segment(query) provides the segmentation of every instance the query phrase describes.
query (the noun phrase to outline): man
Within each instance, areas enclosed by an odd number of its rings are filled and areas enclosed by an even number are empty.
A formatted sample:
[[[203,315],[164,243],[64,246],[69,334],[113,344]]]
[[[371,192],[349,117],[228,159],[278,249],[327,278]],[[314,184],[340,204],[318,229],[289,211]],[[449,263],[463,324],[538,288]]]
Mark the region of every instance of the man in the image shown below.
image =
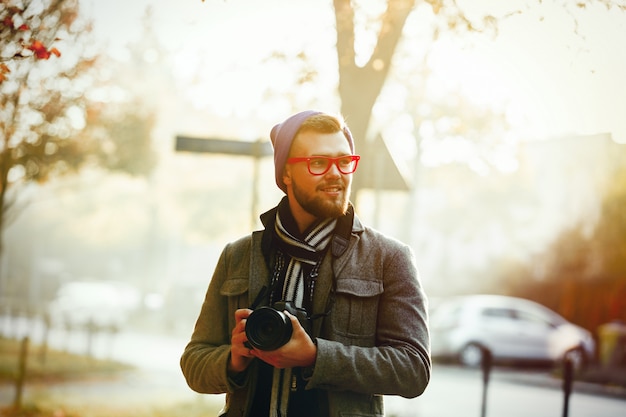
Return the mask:
[[[362,225],[349,202],[352,178],[359,161],[350,131],[341,119],[321,112],[308,110],[294,115],[273,128],[270,135],[274,149],[276,183],[286,194],[278,206],[261,216],[264,228],[225,247],[216,267],[191,339],[181,358],[182,370],[190,387],[200,393],[226,393],[226,404],[220,415],[235,416],[337,417],[350,415],[379,416],[384,415],[382,395],[399,395],[410,398],[420,395],[429,383],[431,368],[427,319],[427,300],[420,283],[413,253],[406,245]],[[250,335],[260,332],[262,342],[276,329],[273,323],[252,327],[254,318],[267,311],[263,306],[274,306],[281,301],[289,301],[295,308],[284,312],[293,330],[280,347],[259,345]]]

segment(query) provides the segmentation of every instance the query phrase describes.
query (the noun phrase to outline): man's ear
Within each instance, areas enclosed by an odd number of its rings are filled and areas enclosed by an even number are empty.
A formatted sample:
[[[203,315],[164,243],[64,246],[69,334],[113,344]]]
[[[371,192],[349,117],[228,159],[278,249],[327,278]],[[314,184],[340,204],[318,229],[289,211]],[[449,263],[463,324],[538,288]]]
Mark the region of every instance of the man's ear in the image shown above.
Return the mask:
[[[285,167],[285,168],[283,171],[283,176],[282,178],[285,185],[291,185],[292,183],[291,174],[292,176],[291,169],[291,168],[289,164],[288,163]]]

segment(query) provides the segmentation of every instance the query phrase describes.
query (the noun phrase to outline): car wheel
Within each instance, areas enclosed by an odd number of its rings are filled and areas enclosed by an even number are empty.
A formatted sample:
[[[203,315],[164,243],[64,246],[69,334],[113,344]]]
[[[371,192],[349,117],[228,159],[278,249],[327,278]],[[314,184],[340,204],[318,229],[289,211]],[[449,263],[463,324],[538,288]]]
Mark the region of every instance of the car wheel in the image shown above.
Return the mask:
[[[459,354],[459,360],[462,365],[469,367],[478,367],[482,364],[484,357],[484,348],[478,344],[474,343],[470,343],[463,348]]]

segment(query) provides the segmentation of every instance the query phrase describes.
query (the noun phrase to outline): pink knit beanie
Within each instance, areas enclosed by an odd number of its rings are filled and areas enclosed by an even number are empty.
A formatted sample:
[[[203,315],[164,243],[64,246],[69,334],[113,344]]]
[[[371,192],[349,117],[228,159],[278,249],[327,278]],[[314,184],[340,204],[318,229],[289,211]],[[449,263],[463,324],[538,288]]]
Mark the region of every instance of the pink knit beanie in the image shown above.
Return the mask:
[[[283,181],[283,173],[291,145],[297,132],[304,121],[308,118],[314,115],[320,114],[323,112],[312,110],[306,110],[293,115],[281,123],[274,126],[270,132],[270,136],[274,151],[275,177],[276,183],[280,189],[286,193],[287,188]],[[351,151],[354,152],[354,142],[350,131],[346,125],[343,130],[345,136],[349,143]]]

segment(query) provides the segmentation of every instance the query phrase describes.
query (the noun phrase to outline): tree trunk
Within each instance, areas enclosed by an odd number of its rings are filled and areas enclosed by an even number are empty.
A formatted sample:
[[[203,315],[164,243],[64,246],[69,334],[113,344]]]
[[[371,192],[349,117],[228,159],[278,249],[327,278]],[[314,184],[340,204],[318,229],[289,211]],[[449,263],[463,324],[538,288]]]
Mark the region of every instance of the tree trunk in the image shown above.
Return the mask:
[[[337,49],[339,68],[339,93],[341,100],[341,112],[346,119],[353,134],[357,151],[364,156],[359,168],[364,174],[355,176],[353,187],[353,200],[357,201],[359,191],[364,187],[363,180],[369,176],[367,172],[372,167],[368,162],[369,149],[367,135],[373,107],[382,89],[390,68],[392,59],[407,17],[415,5],[415,0],[389,0],[385,12],[382,17],[382,22],[376,46],[368,62],[362,68],[356,65],[354,18],[354,11],[349,0],[334,0],[337,37]]]

